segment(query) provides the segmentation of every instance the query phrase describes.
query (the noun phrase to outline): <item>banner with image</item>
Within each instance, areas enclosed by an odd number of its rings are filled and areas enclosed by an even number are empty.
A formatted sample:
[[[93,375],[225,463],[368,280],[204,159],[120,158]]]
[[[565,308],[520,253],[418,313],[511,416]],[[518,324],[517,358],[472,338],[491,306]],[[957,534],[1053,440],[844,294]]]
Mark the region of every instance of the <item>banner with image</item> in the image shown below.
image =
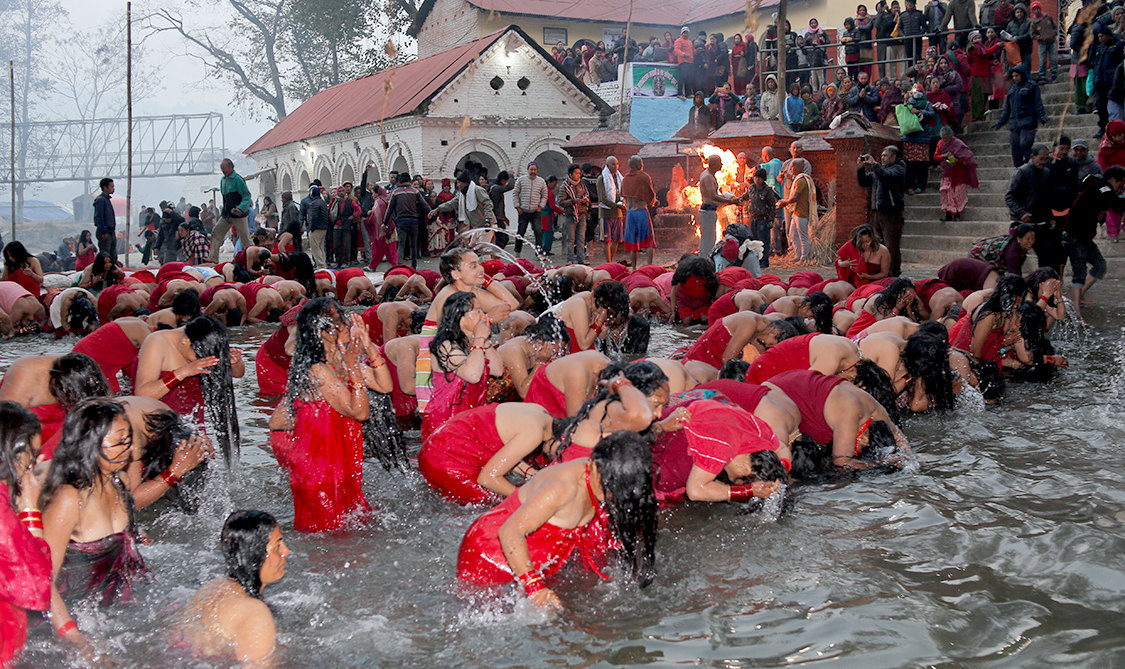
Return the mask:
[[[680,73],[677,65],[668,63],[631,63],[632,97],[657,98],[676,98]]]

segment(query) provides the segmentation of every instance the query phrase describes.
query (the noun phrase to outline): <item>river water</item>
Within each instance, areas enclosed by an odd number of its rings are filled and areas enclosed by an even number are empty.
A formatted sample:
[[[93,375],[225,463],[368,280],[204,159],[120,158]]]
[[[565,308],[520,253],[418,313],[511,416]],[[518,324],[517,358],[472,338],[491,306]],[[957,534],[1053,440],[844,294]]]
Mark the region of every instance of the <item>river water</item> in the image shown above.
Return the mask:
[[[285,534],[291,553],[287,576],[265,592],[277,617],[283,667],[609,667],[626,665],[744,667],[1125,667],[1125,511],[1125,459],[1120,457],[1124,351],[1121,309],[1090,314],[1095,331],[1056,337],[1056,345],[1072,362],[1056,382],[1044,385],[1011,384],[1004,404],[987,409],[969,399],[948,417],[915,417],[903,423],[920,461],[905,472],[796,489],[791,510],[773,523],[728,504],[685,505],[661,511],[656,582],[643,591],[620,581],[606,582],[572,564],[563,570],[557,589],[567,610],[556,617],[538,612],[509,588],[487,591],[464,589],[455,578],[455,557],[463,532],[482,510],[445,503],[417,474],[388,473],[372,462],[365,467],[365,492],[378,511],[375,523],[338,536]],[[217,540],[224,516],[236,508],[266,509],[291,528],[292,512],[288,482],[269,452],[265,423],[271,407],[257,394],[252,355],[273,327],[245,327],[232,338],[247,354],[247,377],[236,381],[243,438],[242,466],[233,480],[213,476],[209,498],[198,516],[186,516],[162,502],[139,515],[152,544],[142,549],[155,580],[144,589],[141,603],[78,617],[116,667],[224,667],[226,663],[191,657],[167,647],[168,619],[201,583],[223,573]],[[33,630],[17,668],[74,666],[48,629]],[[74,343],[41,335],[2,343],[0,369],[20,355],[65,351]],[[665,354],[699,334],[660,326],[653,330],[652,355]]]

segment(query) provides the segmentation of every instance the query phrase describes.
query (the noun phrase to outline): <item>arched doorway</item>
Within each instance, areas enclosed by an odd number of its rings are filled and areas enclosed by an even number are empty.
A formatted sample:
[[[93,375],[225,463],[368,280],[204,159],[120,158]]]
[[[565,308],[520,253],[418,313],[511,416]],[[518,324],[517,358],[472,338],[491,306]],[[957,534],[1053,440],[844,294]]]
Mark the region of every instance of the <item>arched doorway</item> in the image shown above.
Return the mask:
[[[556,177],[561,181],[565,178],[566,171],[572,161],[564,154],[558,151],[552,150],[547,150],[537,155],[535,161],[538,166],[538,175],[545,179],[552,175]]]
[[[320,171],[318,177],[320,181],[322,186],[327,187],[332,186],[332,182],[330,170],[327,166],[323,166]]]
[[[464,169],[466,162],[473,161],[479,163],[483,166],[489,178],[494,180],[500,169],[498,165],[493,157],[486,153],[477,151],[473,151],[462,157],[457,163],[456,167],[459,169]]]
[[[379,183],[380,179],[380,173],[378,167],[372,164],[366,171],[367,182],[369,186],[373,184]]]
[[[281,186],[283,191],[292,191],[292,177],[288,174],[284,174],[282,180]]]
[[[343,168],[341,172],[341,184],[348,182],[352,183],[354,185],[356,181],[355,176],[354,170],[350,164],[346,164]]]
[[[394,161],[390,170],[401,174],[404,173],[410,173],[410,168],[406,160],[403,156],[399,155]]]
[[[302,168],[298,178],[298,184],[299,190],[303,193],[307,193],[310,187],[311,180],[308,171]]]

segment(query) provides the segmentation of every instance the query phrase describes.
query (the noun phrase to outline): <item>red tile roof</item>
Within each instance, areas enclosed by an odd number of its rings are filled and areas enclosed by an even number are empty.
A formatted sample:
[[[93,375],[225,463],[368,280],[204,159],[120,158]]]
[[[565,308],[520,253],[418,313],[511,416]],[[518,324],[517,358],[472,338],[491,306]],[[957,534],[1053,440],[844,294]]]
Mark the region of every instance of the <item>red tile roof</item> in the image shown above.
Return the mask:
[[[492,0],[466,0],[472,5],[486,12],[557,18],[561,21],[578,20],[617,23],[625,23],[629,15],[629,3],[623,0]],[[655,26],[666,26],[676,32],[679,26],[744,12],[747,5],[746,0],[697,0],[686,2],[682,0],[634,0],[632,17],[635,24]],[[425,0],[419,9],[415,19],[407,33],[416,36],[436,0]],[[779,5],[779,0],[762,0],[760,9]]]
[[[463,44],[434,55],[329,88],[318,93],[289,114],[243,152],[249,154],[309,138],[374,123],[413,112],[509,29],[505,28],[477,40]],[[384,84],[393,73],[393,88],[387,95],[384,91]]]

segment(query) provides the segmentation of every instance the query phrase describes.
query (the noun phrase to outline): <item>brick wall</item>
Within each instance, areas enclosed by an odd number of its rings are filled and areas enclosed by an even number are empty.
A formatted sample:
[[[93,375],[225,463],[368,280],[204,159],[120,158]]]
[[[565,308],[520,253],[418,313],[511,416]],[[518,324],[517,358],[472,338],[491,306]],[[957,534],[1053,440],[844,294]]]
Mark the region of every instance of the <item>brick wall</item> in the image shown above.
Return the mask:
[[[836,237],[838,245],[850,240],[852,229],[868,222],[869,212],[870,189],[859,186],[856,171],[856,163],[859,156],[868,153],[878,156],[886,146],[892,144],[899,145],[898,133],[895,129],[876,124],[866,131],[856,121],[847,121],[824,137],[833,150],[835,161],[835,175]]]
[[[478,15],[480,11],[463,0],[437,0],[422,27],[417,38],[418,58],[424,58],[478,38]]]

